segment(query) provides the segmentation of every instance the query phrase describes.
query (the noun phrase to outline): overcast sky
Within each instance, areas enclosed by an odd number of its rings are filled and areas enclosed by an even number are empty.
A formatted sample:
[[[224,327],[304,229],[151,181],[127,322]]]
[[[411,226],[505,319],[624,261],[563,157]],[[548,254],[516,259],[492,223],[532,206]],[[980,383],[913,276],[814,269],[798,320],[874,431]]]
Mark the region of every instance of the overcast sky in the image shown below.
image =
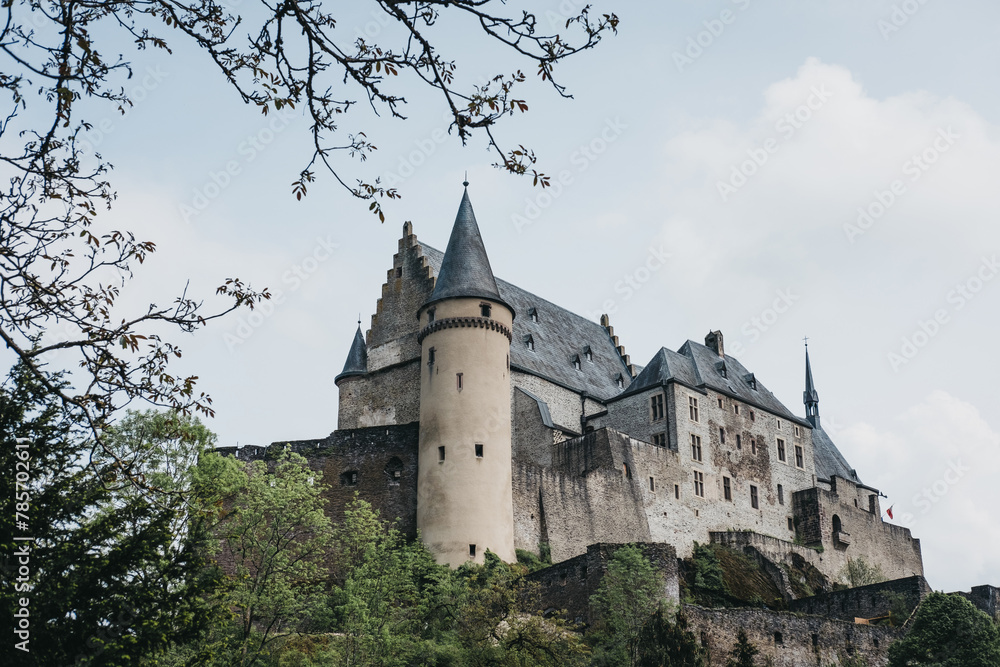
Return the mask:
[[[557,69],[575,100],[560,99],[541,85],[527,89],[530,112],[506,124],[499,137],[537,150],[542,170],[562,182],[545,192],[494,169],[481,138],[464,148],[446,130],[439,101],[412,89],[407,122],[359,114],[343,128],[365,131],[379,149],[364,165],[345,165],[360,176],[389,178],[403,194],[382,225],[323,174],[300,203],[289,187],[309,157],[308,123],[295,112],[275,122],[241,105],[204,57],[179,47],[176,57],[145,53],[131,82],[136,105],[125,118],[105,109],[88,139],[112,162],[119,200],[104,224],[133,229],[160,247],[124,291],[128,303],[167,302],[191,280],[189,292],[208,296],[225,277],[238,276],[274,291],[274,301],[252,318],[239,314],[180,341],[186,354],[179,368],[199,375],[219,414],[210,423],[223,446],[322,437],[337,428],[337,394],[333,379],[345,361],[359,315],[367,329],[405,219],[423,242],[444,250],[468,169],[470,194],[496,275],[594,320],[606,311],[634,363],[645,364],[662,345],[673,349],[721,328],[728,353],[735,355],[794,411],[803,415],[803,337],[808,336],[824,425],[864,481],[884,491],[897,519],[922,540],[926,576],[934,589],[957,590],[983,583],[1000,584],[1000,399],[994,341],[1000,328],[1000,187],[999,4],[985,0],[714,1],[597,3],[621,17],[620,35]],[[444,22],[439,31],[466,82],[493,75],[504,54],[485,49],[475,27]],[[362,2],[338,26],[346,34],[381,34],[382,28]],[[532,2],[545,27],[561,24],[574,0]],[[506,60],[499,71],[528,66]]]

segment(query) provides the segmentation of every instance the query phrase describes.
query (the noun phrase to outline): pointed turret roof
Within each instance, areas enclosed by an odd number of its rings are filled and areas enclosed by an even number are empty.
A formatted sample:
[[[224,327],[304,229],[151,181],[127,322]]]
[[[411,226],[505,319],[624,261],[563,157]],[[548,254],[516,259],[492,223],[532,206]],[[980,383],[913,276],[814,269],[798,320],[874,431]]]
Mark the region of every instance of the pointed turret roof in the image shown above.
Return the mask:
[[[511,307],[501,299],[466,187],[464,192],[433,292],[428,303],[450,298],[482,298]]]
[[[363,375],[367,372],[367,349],[365,340],[359,325],[342,372],[335,377],[335,384],[347,377]]]
[[[803,394],[803,400],[806,407],[807,418],[815,427],[819,426],[820,419],[818,406],[819,402],[818,392],[816,390],[814,384],[808,350],[808,345],[806,342],[805,354],[806,365],[805,390]]]

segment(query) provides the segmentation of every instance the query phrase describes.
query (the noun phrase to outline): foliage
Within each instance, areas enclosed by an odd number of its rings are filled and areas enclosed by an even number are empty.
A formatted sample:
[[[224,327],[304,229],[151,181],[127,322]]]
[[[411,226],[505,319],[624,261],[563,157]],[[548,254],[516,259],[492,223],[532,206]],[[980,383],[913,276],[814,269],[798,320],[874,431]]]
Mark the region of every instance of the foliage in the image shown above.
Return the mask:
[[[907,621],[915,607],[908,602],[906,596],[896,592],[890,591],[884,594],[889,606],[889,619],[892,626],[896,627],[900,627]]]
[[[716,554],[710,546],[695,543],[693,551],[693,562],[695,569],[695,586],[704,590],[722,593],[729,593],[723,577],[723,570],[720,562]]]
[[[638,546],[627,545],[618,548],[608,565],[607,571],[597,591],[590,599],[596,617],[593,630],[589,636],[594,650],[594,665],[638,665],[640,633],[664,597],[664,585],[662,575],[655,571]]]
[[[851,588],[884,582],[886,578],[881,568],[878,564],[869,564],[862,555],[854,559],[849,559],[846,565],[841,569],[840,574],[841,579]]]
[[[920,604],[907,635],[889,648],[889,667],[994,667],[1000,664],[1000,631],[990,618],[962,596],[931,593]]]
[[[0,391],[0,457],[4,472],[0,485],[5,498],[21,497],[0,519],[3,535],[33,537],[35,541],[5,542],[0,598],[4,608],[13,611],[18,598],[29,601],[30,653],[9,649],[7,665],[131,665],[137,655],[157,655],[172,642],[188,642],[213,621],[219,574],[203,556],[208,524],[198,496],[180,493],[136,494],[124,479],[127,474],[152,477],[164,474],[163,484],[178,491],[191,485],[182,462],[171,454],[175,447],[198,453],[214,438],[197,420],[173,414],[131,413],[123,420],[134,428],[113,432],[116,443],[138,453],[161,452],[157,458],[142,453],[130,460],[128,473],[89,438],[89,431],[67,417],[52,387],[66,387],[59,375],[47,375],[44,383],[22,362],[13,368]],[[29,574],[17,575],[15,554],[26,549]],[[16,484],[15,471],[25,473]]]
[[[641,629],[637,643],[638,651],[636,663],[637,667],[705,667],[707,660],[705,651],[698,643],[693,633],[688,630],[687,618],[682,612],[678,612],[674,620],[669,620],[672,613],[661,604]]]
[[[727,662],[727,667],[755,667],[755,658],[760,652],[758,648],[749,640],[744,630],[740,629],[737,636],[737,641],[730,652]]]

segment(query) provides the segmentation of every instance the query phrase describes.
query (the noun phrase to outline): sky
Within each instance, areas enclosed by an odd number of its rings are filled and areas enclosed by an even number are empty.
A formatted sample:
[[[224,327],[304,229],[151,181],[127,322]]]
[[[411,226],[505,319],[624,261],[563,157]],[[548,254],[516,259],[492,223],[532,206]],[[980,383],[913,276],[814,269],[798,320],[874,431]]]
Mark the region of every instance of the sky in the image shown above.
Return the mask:
[[[88,141],[115,165],[116,205],[100,224],[130,229],[159,248],[123,289],[123,307],[168,302],[186,287],[212,307],[214,288],[231,275],[271,289],[274,299],[253,314],[237,313],[192,335],[173,336],[185,351],[177,370],[197,374],[218,412],[208,423],[224,446],[323,437],[337,428],[337,392],[333,379],[343,366],[359,317],[367,330],[405,220],[423,242],[444,249],[465,179],[496,275],[594,320],[606,313],[635,364],[719,328],[727,349],[800,416],[807,336],[824,426],[865,483],[882,490],[896,519],[922,541],[926,575],[933,589],[951,591],[1000,581],[1000,408],[994,340],[1000,328],[1000,84],[1000,5],[984,0],[677,1],[596,3],[596,10],[617,12],[620,33],[556,69],[574,99],[563,99],[534,80],[525,85],[529,112],[503,122],[500,141],[531,146],[554,185],[544,191],[494,168],[482,136],[464,146],[447,129],[442,102],[402,81],[410,100],[405,121],[374,116],[362,108],[342,122],[345,131],[364,131],[379,148],[363,163],[342,163],[350,177],[382,178],[401,192],[382,224],[323,173],[299,202],[290,186],[310,157],[308,123],[298,111],[268,118],[243,105],[202,54],[176,43],[174,55],[144,52],[135,57],[135,76],[124,84],[136,102],[126,115],[98,107]],[[472,26],[443,20],[436,34],[447,54],[459,61],[459,81],[472,82],[528,64],[489,47]],[[393,35],[366,3],[353,3],[336,28],[348,37],[389,38]],[[543,28],[559,26],[581,2],[531,2]]]

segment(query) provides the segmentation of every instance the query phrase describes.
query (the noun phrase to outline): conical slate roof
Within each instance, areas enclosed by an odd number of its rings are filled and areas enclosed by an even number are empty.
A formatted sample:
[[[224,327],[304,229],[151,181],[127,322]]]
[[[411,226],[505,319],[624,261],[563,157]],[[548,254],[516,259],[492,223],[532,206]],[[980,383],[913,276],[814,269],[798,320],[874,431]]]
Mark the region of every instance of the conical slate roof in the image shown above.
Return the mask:
[[[341,373],[335,377],[335,383],[346,377],[361,375],[367,373],[367,347],[359,324],[358,328],[345,364]]]
[[[432,294],[428,303],[439,301],[444,299],[469,297],[486,299],[508,305],[501,299],[470,200],[467,189],[464,193]]]
[[[807,415],[812,422],[811,416],[815,415],[815,421],[814,425],[818,426],[819,417],[818,406],[819,400],[818,393],[815,389],[808,352],[808,347],[806,347],[806,369],[805,390],[803,396],[804,403],[807,408]]]

